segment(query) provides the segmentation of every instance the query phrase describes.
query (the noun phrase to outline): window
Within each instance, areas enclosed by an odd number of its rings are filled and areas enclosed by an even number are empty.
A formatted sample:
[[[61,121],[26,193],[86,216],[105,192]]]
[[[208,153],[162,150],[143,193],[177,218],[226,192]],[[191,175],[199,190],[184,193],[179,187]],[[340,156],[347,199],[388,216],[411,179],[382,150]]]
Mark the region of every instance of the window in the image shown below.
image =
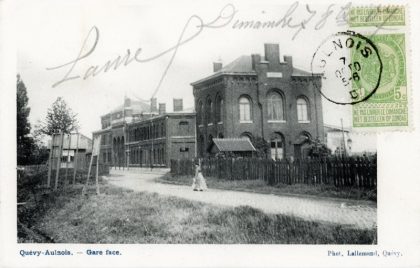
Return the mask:
[[[307,122],[309,121],[308,112],[308,105],[306,99],[302,97],[301,97],[297,99],[297,112],[298,122]]]
[[[272,137],[270,141],[270,147],[271,158],[274,160],[279,160],[283,159],[284,155],[283,141],[282,136],[276,133],[272,136]]]
[[[241,138],[245,138],[251,141],[252,141],[252,134],[248,132],[245,132],[241,134],[240,137]]]
[[[240,121],[243,122],[251,121],[251,102],[249,98],[244,96],[241,96],[239,100],[239,105]]]
[[[207,114],[208,118],[207,123],[212,123],[213,119],[213,103],[210,98],[207,101],[207,112],[208,110]]]
[[[283,97],[278,93],[273,91],[267,95],[267,102],[268,120],[279,121],[284,120]]]
[[[197,105],[197,120],[199,125],[203,123],[203,117],[202,119],[203,115],[202,103],[200,100]]]
[[[163,137],[166,135],[165,130],[164,123],[162,123],[161,126],[161,132]]]
[[[220,95],[219,97],[218,95],[216,102],[216,122],[222,122],[223,118],[223,100]]]
[[[207,149],[211,149],[210,148],[213,143],[213,136],[210,134],[208,137],[208,145]]]
[[[190,134],[189,127],[189,122],[185,121],[181,121],[180,123],[179,121],[179,135],[186,135]]]
[[[201,134],[198,140],[198,147],[199,155],[201,158],[204,154],[204,138]]]

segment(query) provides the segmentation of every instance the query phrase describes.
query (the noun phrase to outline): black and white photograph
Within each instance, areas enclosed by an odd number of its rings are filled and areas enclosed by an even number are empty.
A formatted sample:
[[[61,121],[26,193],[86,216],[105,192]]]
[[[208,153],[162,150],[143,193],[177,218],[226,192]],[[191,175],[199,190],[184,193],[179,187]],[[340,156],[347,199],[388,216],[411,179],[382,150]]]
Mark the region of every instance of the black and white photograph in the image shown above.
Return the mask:
[[[418,123],[418,82],[415,72],[418,39],[412,18],[420,9],[418,4],[395,1],[348,2],[330,1],[112,1],[19,1],[0,1],[1,13],[14,12],[0,20],[0,37],[10,36],[12,41],[0,45],[5,61],[13,63],[7,71],[7,101],[2,102],[2,146],[2,176],[7,182],[2,182],[2,233],[6,235],[0,251],[4,267],[158,267],[220,267],[314,266],[318,257],[328,267],[346,266],[367,267],[420,265],[416,252],[420,249],[418,205],[419,173],[415,164],[420,158]]]

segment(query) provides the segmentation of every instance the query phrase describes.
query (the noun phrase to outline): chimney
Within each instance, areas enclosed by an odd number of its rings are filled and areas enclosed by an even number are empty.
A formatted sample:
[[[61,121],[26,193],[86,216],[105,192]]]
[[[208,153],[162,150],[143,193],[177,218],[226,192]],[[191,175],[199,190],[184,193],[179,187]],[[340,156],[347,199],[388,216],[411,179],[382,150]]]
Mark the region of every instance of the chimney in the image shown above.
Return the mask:
[[[279,45],[277,44],[264,44],[265,58],[265,60],[269,62],[271,64],[280,64],[279,51]]]
[[[288,65],[293,66],[293,57],[291,56],[284,56],[284,60]]]
[[[258,54],[253,54],[251,55],[252,63],[252,70],[256,70],[256,66],[260,63],[261,59],[261,56]]]
[[[165,114],[166,112],[166,104],[164,103],[159,103],[159,115]]]
[[[173,111],[176,112],[183,111],[183,100],[181,99],[175,99],[174,97],[173,102]]]
[[[221,70],[223,66],[222,62],[213,62],[213,72],[217,72]]]
[[[152,114],[153,112],[157,112],[158,111],[157,108],[157,98],[153,97],[155,98],[151,98],[151,110]]]

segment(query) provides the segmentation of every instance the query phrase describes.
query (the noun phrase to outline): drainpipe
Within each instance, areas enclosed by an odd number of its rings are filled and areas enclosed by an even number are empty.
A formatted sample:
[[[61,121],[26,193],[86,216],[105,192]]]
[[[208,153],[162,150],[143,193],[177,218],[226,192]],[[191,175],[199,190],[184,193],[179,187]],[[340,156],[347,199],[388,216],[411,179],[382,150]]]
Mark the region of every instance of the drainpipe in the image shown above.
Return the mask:
[[[317,107],[317,98],[316,91],[314,83],[316,83],[317,82],[312,80],[312,88],[314,96],[314,100],[315,116],[315,121],[314,119],[316,126],[316,130],[317,138],[321,138],[319,136],[319,121]]]
[[[257,84],[256,82],[257,88],[257,97],[258,105],[260,109],[261,125],[261,136],[263,140],[264,138],[264,129],[263,112],[263,108],[262,104],[260,100],[260,83],[257,74]]]

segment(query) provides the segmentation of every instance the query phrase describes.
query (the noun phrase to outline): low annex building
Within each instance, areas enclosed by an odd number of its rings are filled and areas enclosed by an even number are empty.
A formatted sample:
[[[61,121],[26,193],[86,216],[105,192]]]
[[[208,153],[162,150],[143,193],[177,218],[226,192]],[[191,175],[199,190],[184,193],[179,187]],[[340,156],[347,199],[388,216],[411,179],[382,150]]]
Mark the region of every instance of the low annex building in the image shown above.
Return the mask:
[[[60,168],[74,168],[75,162],[76,161],[79,168],[85,165],[88,160],[88,155],[90,155],[92,150],[92,140],[86,136],[82,134],[78,133],[73,133],[69,134],[64,134],[61,137],[60,134],[55,134],[52,139],[48,141],[48,146],[49,150],[53,149],[53,156],[51,160],[51,164],[54,170],[56,166],[57,156],[61,154],[60,164]]]
[[[169,166],[171,159],[195,158],[195,124],[196,117],[194,111],[183,109],[183,99],[174,99],[174,108],[173,112],[166,112],[166,103],[159,103],[159,109],[157,106],[157,99],[153,98],[150,105],[144,101],[134,100],[129,98],[125,98],[124,104],[106,114],[101,117],[102,129],[94,132],[93,136],[101,135],[100,162],[114,166],[124,167],[129,166],[139,167],[146,166],[158,166],[165,167]]]
[[[220,154],[225,156],[244,157],[252,157],[256,149],[248,138],[214,138],[210,150],[211,154]]]
[[[284,56],[284,61],[280,61],[279,44],[264,44],[265,55],[254,54],[241,56],[224,67],[219,61],[213,64],[214,73],[204,78],[192,83],[194,97],[197,114],[197,150],[200,157],[211,155],[210,149],[214,138],[248,138],[252,141],[256,137],[262,138],[269,142],[271,148],[270,155],[272,159],[281,159],[287,157],[299,158],[305,153],[304,149],[308,142],[317,138],[322,142],[324,138],[324,133],[321,94],[316,88],[321,86],[321,76],[293,67],[293,56]]]

